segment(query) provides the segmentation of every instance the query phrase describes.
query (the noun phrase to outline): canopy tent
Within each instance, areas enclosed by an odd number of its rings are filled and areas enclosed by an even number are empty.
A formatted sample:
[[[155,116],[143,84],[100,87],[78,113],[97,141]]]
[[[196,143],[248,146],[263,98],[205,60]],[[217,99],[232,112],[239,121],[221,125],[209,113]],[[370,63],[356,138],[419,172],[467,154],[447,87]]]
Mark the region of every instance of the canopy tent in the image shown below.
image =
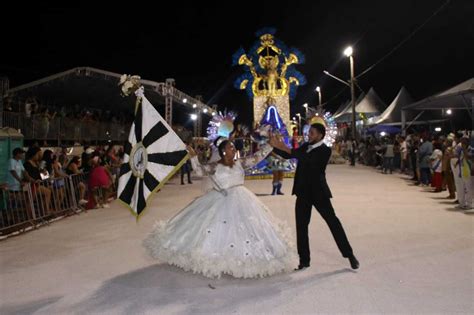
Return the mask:
[[[421,111],[422,114],[425,111],[429,111],[449,109],[467,110],[471,120],[474,123],[472,114],[474,110],[474,78],[471,78],[455,86],[444,91],[409,105],[402,108],[402,128],[405,132],[406,128],[407,114],[411,111]],[[414,123],[411,121],[410,125]]]
[[[352,114],[351,107],[352,109],[352,104],[350,100],[348,100],[343,109],[338,113],[336,113],[333,117],[336,121],[341,122],[350,121],[352,116],[348,114]],[[362,92],[360,96],[357,98],[356,103],[356,109],[358,104],[363,100],[365,96],[365,92]]]
[[[403,107],[403,110],[424,110],[453,109],[463,109],[472,110],[472,104],[474,96],[474,78],[471,78],[453,87],[442,92],[429,97],[409,105]]]
[[[430,125],[442,123],[447,121],[449,119],[431,119],[427,120],[419,120],[413,121],[409,124],[415,126],[426,125]],[[400,121],[396,122],[390,123],[383,123],[384,126],[402,126],[402,122]]]
[[[337,119],[344,115],[348,110],[351,106],[352,105],[350,100],[347,101],[347,102],[341,105],[341,106],[335,114],[333,115],[334,119]]]
[[[386,107],[386,105],[380,98],[375,91],[373,86],[358,104],[357,102],[356,109],[356,113],[361,113],[371,115],[375,115],[383,112]],[[349,108],[347,113],[352,113],[352,108]]]
[[[394,123],[401,122],[401,112],[403,107],[413,103],[413,99],[412,98],[405,87],[403,86],[399,91],[395,98],[391,103],[380,116],[375,117],[368,123],[375,125],[381,124]]]
[[[348,100],[342,103],[341,104],[335,112],[334,111],[333,117],[339,115],[339,113],[343,112],[347,107],[349,103],[350,105],[350,100]]]
[[[356,103],[356,114],[363,114],[367,116],[375,116],[383,112],[387,105],[382,101],[373,88],[370,88],[367,94],[361,94]],[[351,121],[352,117],[352,104],[349,102],[344,110],[333,117],[338,122],[344,122]],[[357,120],[360,117],[356,117]]]

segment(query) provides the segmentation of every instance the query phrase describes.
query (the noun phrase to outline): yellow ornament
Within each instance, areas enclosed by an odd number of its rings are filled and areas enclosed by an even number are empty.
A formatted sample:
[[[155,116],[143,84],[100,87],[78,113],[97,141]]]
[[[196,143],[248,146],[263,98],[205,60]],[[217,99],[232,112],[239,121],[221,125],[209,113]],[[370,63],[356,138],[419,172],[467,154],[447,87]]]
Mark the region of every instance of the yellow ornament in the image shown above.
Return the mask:
[[[325,127],[327,127],[327,125],[325,121],[322,117],[318,116],[312,116],[314,117],[310,118],[308,122],[310,126],[311,125],[316,124],[316,123],[321,124]]]

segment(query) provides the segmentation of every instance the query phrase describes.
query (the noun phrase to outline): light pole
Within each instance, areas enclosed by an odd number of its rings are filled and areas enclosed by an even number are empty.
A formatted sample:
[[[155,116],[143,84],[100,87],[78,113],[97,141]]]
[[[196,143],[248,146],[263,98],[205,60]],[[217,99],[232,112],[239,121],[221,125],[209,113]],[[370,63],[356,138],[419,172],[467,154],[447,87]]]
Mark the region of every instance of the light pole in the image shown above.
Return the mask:
[[[318,92],[319,96],[319,100],[318,111],[322,113],[322,95],[320,86],[317,86],[316,88],[316,92]]]
[[[352,137],[355,141],[357,136],[356,131],[356,113],[355,108],[356,104],[355,95],[355,89],[354,85],[355,85],[354,71],[353,50],[351,46],[348,46],[344,51],[344,55],[346,55],[350,60],[350,76],[351,74],[350,83],[351,91],[352,113],[352,127],[351,125],[352,133]]]
[[[298,131],[299,128],[297,120],[296,122],[296,117],[292,117],[292,122],[294,125],[294,127],[295,125]],[[295,126],[294,128],[293,126],[291,136],[295,135],[294,134],[294,130]]]
[[[351,92],[352,110],[352,127],[351,125],[352,133],[352,141],[356,141],[357,134],[356,131],[356,115],[355,108],[356,106],[355,101],[356,103],[355,96],[355,91],[354,84],[355,86],[354,67],[353,54],[353,50],[351,46],[348,46],[344,51],[344,55],[346,55],[350,60],[350,72],[351,76],[350,81]],[[351,163],[352,166],[355,166],[355,149],[351,143],[352,148]]]
[[[306,104],[303,104],[303,106],[305,109],[305,116],[307,119],[308,113],[308,103],[304,103]]]
[[[344,84],[349,87],[350,87],[350,84],[347,82],[335,76],[328,72],[329,71],[324,70],[323,73],[327,75]]]
[[[298,113],[296,115],[298,118],[298,133],[300,136],[301,132],[301,115],[302,114]]]

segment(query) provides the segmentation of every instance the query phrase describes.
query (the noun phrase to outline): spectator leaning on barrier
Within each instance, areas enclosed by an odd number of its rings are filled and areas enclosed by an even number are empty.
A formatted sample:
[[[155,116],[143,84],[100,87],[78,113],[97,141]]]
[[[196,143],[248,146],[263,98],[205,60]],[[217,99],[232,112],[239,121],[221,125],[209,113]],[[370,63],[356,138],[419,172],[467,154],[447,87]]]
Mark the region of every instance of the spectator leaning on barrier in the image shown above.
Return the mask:
[[[66,191],[65,189],[65,185],[66,185],[65,179],[68,175],[63,171],[62,164],[58,161],[58,157],[57,155],[53,155],[52,159],[52,163],[53,173],[54,183],[53,187],[58,191],[59,204],[59,208],[61,208],[61,205],[64,200]]]
[[[42,166],[40,166],[40,169],[44,168],[47,172],[47,177],[53,177],[53,152],[50,150],[48,149],[44,151],[42,157]]]
[[[61,145],[61,150],[59,154],[58,155],[58,159],[59,163],[64,166],[68,164],[68,151],[67,146],[63,145],[62,147]]]
[[[26,171],[23,165],[23,161],[25,157],[25,151],[20,148],[15,148],[12,153],[14,157],[9,161],[9,165],[7,177],[7,186],[9,191],[17,192],[22,191],[22,187],[28,182],[32,182],[33,180]]]
[[[31,147],[26,154],[26,161],[24,165],[26,171],[29,175],[35,182],[31,187],[34,198],[38,198],[38,194],[41,194],[44,198],[44,203],[46,214],[51,214],[50,205],[52,192],[50,188],[46,187],[46,186],[42,180],[40,165],[43,155],[41,149],[38,147]]]
[[[12,153],[13,157],[9,162],[9,171],[7,174],[7,184],[2,188],[8,190],[10,195],[10,198],[13,197],[15,201],[15,205],[18,201],[20,206],[24,204],[29,220],[33,219],[33,212],[30,203],[26,201],[28,197],[27,192],[23,189],[29,182],[33,182],[33,180],[26,171],[23,165],[25,151],[20,148],[15,148]],[[10,220],[9,214],[7,212],[7,219]]]
[[[116,187],[117,185],[118,187],[118,180],[120,173],[120,167],[121,163],[119,157],[118,157],[114,146],[113,145],[109,145],[106,152],[104,158],[105,162],[104,166],[105,165],[112,176],[112,181]]]
[[[101,165],[100,154],[96,151],[91,158],[91,171],[89,177],[89,186],[91,193],[92,191],[91,198],[89,200],[88,208],[97,208],[101,207],[105,208],[109,208],[108,201],[110,194],[112,176],[105,167]]]
[[[84,153],[83,151],[81,158],[81,167],[84,173],[87,174],[89,173],[91,168],[90,165],[90,161],[92,154],[93,152],[94,154],[94,150],[88,146],[84,146]]]
[[[81,165],[81,158],[78,156],[74,156],[69,163],[65,169],[66,174],[73,177],[76,176],[84,176],[81,174],[83,174],[80,169]],[[85,193],[86,187],[83,181],[83,178],[79,178],[75,179],[73,178],[73,182],[75,186],[79,189],[79,204],[82,205],[86,204],[87,202],[84,197],[85,197]]]

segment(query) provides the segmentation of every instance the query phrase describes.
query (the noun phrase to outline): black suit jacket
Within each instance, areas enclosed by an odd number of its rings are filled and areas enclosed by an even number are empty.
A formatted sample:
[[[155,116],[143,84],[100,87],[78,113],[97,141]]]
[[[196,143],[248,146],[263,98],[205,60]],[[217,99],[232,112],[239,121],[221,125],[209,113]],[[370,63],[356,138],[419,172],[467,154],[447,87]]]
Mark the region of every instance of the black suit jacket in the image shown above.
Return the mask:
[[[298,159],[297,167],[294,180],[294,184],[292,194],[305,199],[313,201],[323,201],[333,197],[326,180],[326,169],[331,153],[331,149],[324,144],[318,147],[313,149],[308,153],[306,152],[309,144],[305,143],[300,148],[291,150],[291,155],[278,149],[274,149],[274,152],[286,159],[294,158]]]

